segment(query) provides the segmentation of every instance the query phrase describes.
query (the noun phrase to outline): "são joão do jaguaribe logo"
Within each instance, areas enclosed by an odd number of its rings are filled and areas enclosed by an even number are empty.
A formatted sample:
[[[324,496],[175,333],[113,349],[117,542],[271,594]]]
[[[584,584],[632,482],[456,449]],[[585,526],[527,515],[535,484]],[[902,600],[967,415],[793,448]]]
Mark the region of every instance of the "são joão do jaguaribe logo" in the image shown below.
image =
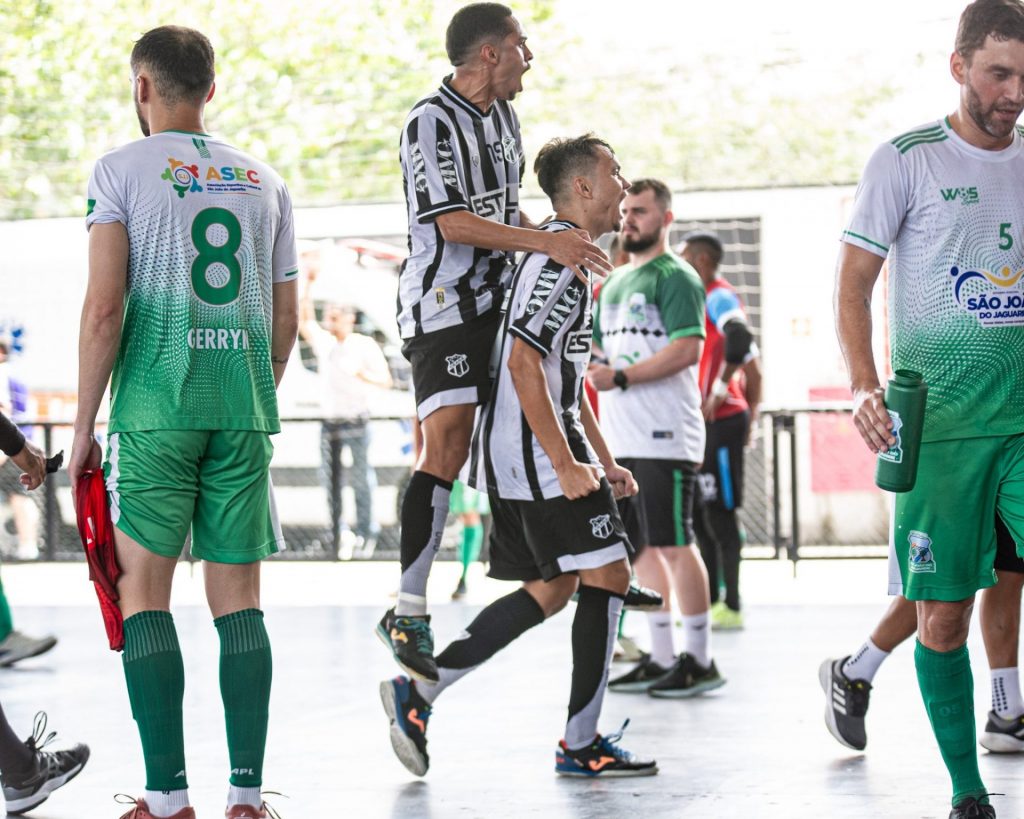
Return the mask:
[[[1024,274],[1024,269],[1014,271],[1008,267],[1003,267],[996,273],[980,270],[965,270],[954,265],[949,271],[954,283],[954,295],[959,307],[976,317],[982,327],[1024,326],[1024,292],[1017,286]]]

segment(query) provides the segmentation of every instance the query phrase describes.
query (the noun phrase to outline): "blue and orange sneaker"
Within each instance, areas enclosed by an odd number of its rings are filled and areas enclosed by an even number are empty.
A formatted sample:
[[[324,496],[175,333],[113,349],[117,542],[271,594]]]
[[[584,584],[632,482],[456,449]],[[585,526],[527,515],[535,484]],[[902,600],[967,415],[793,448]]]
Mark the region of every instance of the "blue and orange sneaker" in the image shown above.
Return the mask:
[[[652,759],[644,759],[615,745],[621,738],[630,720],[626,720],[621,729],[613,735],[604,736],[598,735],[590,746],[571,751],[566,745],[564,740],[560,740],[556,753],[556,773],[563,776],[576,777],[629,777],[654,775],[658,773],[657,762]]]
[[[427,682],[437,682],[439,678],[436,662],[433,656],[433,635],[430,625],[430,615],[408,616],[397,615],[392,607],[383,616],[376,627],[375,632],[384,645],[390,649],[395,660],[410,677]]]
[[[397,757],[410,772],[418,776],[424,776],[430,766],[425,734],[432,709],[429,703],[419,694],[413,681],[403,675],[383,682],[379,685],[382,704],[390,722],[390,736],[393,749]]]

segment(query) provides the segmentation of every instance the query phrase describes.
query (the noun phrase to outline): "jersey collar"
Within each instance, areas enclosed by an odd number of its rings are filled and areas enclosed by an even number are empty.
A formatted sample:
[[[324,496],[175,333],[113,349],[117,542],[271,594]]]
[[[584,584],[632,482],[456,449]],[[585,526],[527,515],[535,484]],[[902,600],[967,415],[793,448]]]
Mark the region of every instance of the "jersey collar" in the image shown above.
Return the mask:
[[[451,82],[453,75],[448,75],[443,80],[440,89],[441,93],[446,96],[453,102],[471,115],[481,120],[490,114],[490,110],[486,114],[452,87]],[[493,112],[494,106],[492,103],[491,109]]]

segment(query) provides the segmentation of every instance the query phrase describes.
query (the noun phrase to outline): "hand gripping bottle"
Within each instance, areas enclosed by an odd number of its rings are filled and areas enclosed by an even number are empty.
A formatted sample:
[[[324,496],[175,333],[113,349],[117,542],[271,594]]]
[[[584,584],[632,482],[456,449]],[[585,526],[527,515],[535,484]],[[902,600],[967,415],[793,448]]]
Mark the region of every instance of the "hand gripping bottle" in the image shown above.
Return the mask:
[[[892,433],[897,442],[884,452],[878,453],[875,477],[875,483],[882,489],[893,492],[908,492],[915,484],[927,395],[927,387],[920,373],[908,370],[897,370],[887,384],[884,398],[886,407],[893,422]]]

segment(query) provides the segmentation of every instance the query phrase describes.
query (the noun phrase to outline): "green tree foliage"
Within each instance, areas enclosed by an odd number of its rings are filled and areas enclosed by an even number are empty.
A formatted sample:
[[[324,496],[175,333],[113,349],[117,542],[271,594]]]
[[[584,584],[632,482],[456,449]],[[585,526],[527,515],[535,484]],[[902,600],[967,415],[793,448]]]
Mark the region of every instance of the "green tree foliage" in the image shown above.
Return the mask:
[[[287,180],[296,203],[304,206],[401,199],[397,149],[400,126],[409,108],[449,71],[443,52],[443,29],[459,2],[448,0],[230,0],[187,6],[168,0],[53,0],[10,0],[0,5],[0,30],[5,31],[0,56],[0,219],[84,214],[86,181],[96,156],[140,135],[130,99],[128,55],[135,39],[152,26],[171,23],[194,26],[208,33],[217,51],[218,88],[207,114],[207,128],[271,163]],[[894,94],[885,79],[867,83],[863,72],[839,63],[835,80],[809,89],[798,80],[805,66],[775,62],[771,53],[693,60],[681,49],[662,49],[639,62],[617,59],[614,47],[595,42],[554,0],[529,0],[513,3],[536,53],[535,68],[525,76],[526,90],[516,102],[531,156],[548,137],[592,130],[611,140],[630,176],[657,175],[680,187],[732,187],[855,180],[872,144],[889,135],[878,117],[863,116]]]

